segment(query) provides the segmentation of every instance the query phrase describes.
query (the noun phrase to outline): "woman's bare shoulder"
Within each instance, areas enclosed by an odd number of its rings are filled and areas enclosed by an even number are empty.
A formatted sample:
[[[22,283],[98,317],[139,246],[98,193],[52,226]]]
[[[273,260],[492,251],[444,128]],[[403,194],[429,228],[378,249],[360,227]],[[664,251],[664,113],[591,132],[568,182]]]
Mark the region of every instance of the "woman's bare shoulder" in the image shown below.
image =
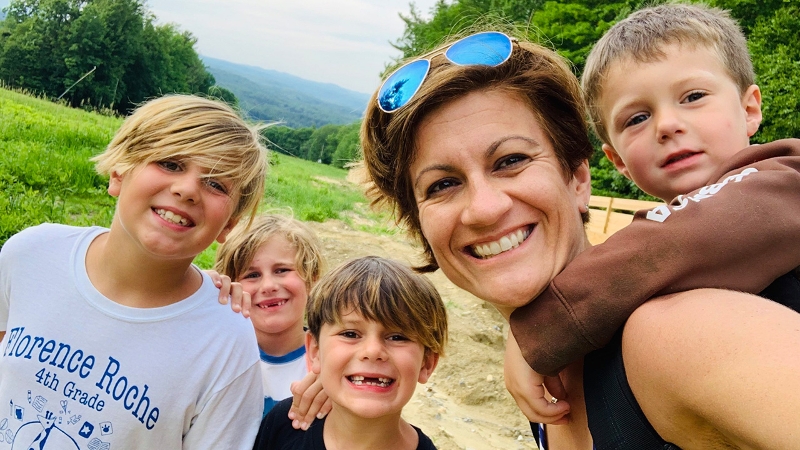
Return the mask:
[[[796,375],[800,370],[797,353],[800,348],[800,314],[769,300],[743,293],[711,289],[703,289],[661,297],[649,301],[636,310],[625,326],[623,337],[623,356],[629,383],[645,414],[659,433],[683,448],[702,447],[712,442],[746,447],[755,443],[755,447],[780,448],[770,444],[793,445],[798,442],[784,440],[792,437],[773,421],[783,415],[789,423],[800,400],[800,380]],[[758,411],[769,411],[768,418]],[[778,433],[770,438],[765,432]],[[769,426],[763,426],[765,421],[771,422]]]

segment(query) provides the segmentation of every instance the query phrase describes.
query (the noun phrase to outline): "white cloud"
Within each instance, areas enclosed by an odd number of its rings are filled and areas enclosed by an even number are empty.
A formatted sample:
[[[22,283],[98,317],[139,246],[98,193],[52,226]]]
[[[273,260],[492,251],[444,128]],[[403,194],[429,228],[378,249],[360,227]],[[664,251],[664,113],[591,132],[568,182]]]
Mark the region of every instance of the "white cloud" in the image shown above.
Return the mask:
[[[289,73],[311,80],[332,83],[357,91],[370,92],[378,86],[380,73],[386,64],[400,53],[388,43],[401,37],[405,25],[398,14],[410,12],[409,0],[226,0],[149,0],[147,4],[161,23],[172,22],[189,31],[198,38],[197,49],[201,54],[238,63],[252,65]],[[426,15],[436,0],[416,0],[417,9]]]

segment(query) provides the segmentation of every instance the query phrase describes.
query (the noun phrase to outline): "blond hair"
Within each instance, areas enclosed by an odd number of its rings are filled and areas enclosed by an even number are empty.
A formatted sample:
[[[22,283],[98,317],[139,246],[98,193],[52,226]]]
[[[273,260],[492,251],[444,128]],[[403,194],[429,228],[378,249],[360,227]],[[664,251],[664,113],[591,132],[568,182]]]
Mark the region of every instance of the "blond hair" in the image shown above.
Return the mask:
[[[239,280],[246,272],[259,248],[272,238],[277,236],[286,239],[296,250],[294,262],[298,274],[304,281],[308,290],[319,279],[324,268],[325,262],[321,249],[321,244],[315,233],[304,223],[293,218],[276,214],[264,214],[255,217],[249,227],[243,223],[236,226],[227,237],[226,241],[218,247],[214,269],[221,274],[227,275],[233,280]]]
[[[361,130],[361,141],[365,166],[374,185],[369,192],[374,199],[373,204],[386,203],[393,209],[396,217],[422,245],[426,264],[415,269],[422,272],[429,272],[438,269],[431,247],[423,235],[409,172],[416,151],[415,138],[417,130],[428,114],[441,105],[480,90],[496,90],[516,96],[527,103],[553,147],[566,179],[593,153],[584,116],[585,109],[578,81],[565,59],[551,50],[531,42],[515,41],[510,59],[495,67],[480,65],[459,66],[452,64],[442,55],[431,57],[431,67],[423,85],[409,103],[393,113],[385,113],[378,107],[375,93],[368,104]],[[450,42],[432,53],[440,53]],[[588,214],[582,214],[584,222],[588,221]]]
[[[123,123],[104,152],[92,158],[96,165],[97,172],[103,175],[109,175],[114,171],[121,175],[139,165],[169,159],[190,160],[210,172],[208,177],[224,177],[231,180],[234,188],[230,195],[240,194],[231,217],[237,219],[247,212],[254,214],[263,195],[266,172],[266,151],[258,127],[247,125],[236,112],[225,103],[190,95],[168,95],[147,102],[138,107]]]
[[[447,314],[446,309],[436,289],[428,279],[415,273],[401,263],[376,256],[367,256],[344,263],[322,277],[310,293],[306,310],[309,331],[318,342],[322,324],[332,325],[341,323],[343,314],[356,312],[367,320],[378,322],[387,328],[401,332],[413,341],[421,344],[429,352],[443,356],[447,338]]]
[[[599,105],[606,75],[613,63],[629,60],[642,63],[657,61],[665,56],[664,47],[675,44],[692,48],[704,46],[715,52],[728,74],[737,85],[742,95],[754,82],[755,76],[745,36],[736,22],[727,11],[699,4],[672,3],[641,9],[611,27],[593,47],[587,59],[581,81],[593,127],[598,137],[605,143],[609,143],[608,133]]]

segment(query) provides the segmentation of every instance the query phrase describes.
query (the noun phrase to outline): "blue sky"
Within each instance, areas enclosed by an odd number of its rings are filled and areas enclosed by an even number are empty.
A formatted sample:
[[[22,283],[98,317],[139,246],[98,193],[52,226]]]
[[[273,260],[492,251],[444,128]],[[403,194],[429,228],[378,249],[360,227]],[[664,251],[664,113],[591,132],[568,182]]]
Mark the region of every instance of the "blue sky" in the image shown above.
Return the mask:
[[[410,12],[409,0],[148,0],[146,4],[161,23],[173,22],[183,30],[189,30],[198,40],[196,48],[201,55],[288,73],[315,81],[330,82],[355,91],[370,93],[378,86],[380,73],[389,61],[401,54],[388,43],[402,36],[404,24],[397,14]],[[436,0],[414,0],[417,10],[427,17]],[[10,0],[0,0],[0,7],[8,6]]]

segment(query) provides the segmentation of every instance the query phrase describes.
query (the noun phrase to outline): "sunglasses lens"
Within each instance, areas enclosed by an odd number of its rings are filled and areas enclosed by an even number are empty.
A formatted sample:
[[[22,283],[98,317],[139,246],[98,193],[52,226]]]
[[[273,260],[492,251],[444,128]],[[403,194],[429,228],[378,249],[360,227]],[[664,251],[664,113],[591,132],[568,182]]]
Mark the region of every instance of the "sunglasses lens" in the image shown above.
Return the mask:
[[[512,50],[512,43],[509,37],[502,33],[496,32],[484,32],[469,36],[453,44],[445,53],[448,60],[458,65],[480,65],[497,66],[503,63],[510,57]]]
[[[395,72],[384,82],[379,91],[378,96],[378,102],[380,109],[385,112],[390,113],[406,105],[409,101],[416,93],[421,86],[427,74],[430,64],[429,60],[416,60],[402,67]]]

